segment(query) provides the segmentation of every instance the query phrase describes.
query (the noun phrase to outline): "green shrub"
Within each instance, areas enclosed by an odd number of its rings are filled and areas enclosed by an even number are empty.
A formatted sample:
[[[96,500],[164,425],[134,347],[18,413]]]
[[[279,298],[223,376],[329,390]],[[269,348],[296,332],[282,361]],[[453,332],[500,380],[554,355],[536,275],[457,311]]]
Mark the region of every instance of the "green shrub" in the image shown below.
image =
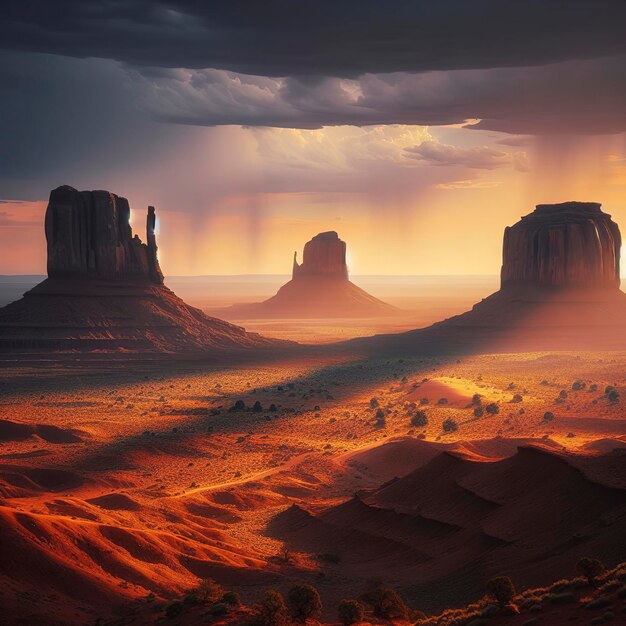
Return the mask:
[[[286,606],[282,594],[273,590],[269,590],[264,595],[260,602],[255,607],[255,616],[252,623],[256,626],[287,626],[290,622]]]
[[[426,426],[428,423],[428,418],[426,412],[419,409],[411,419],[411,425],[418,427]]]
[[[583,557],[578,562],[576,566],[577,572],[586,578],[590,586],[597,586],[597,577],[601,575],[605,570],[603,563],[597,559],[587,557]]]
[[[322,607],[322,603],[319,593],[316,588],[308,584],[301,584],[293,587],[289,590],[288,597],[288,602],[292,618],[297,622],[305,623],[307,619],[311,618],[315,619],[321,617]]]
[[[407,619],[408,614],[408,610],[402,599],[396,591],[378,584],[371,587],[363,594],[361,599],[371,607],[375,616],[385,619]]]
[[[490,579],[487,583],[486,588],[487,593],[494,598],[495,601],[502,607],[510,603],[515,595],[515,588],[510,578],[506,576],[501,576]]]
[[[447,418],[443,423],[442,425],[444,432],[449,433],[454,432],[458,430],[458,426],[457,422],[453,419],[451,418]]]
[[[241,605],[241,601],[240,597],[238,593],[232,591],[228,591],[223,594],[221,598],[221,602],[230,606],[236,607]]]
[[[617,403],[619,400],[620,395],[618,391],[614,389],[607,394],[607,396],[608,400],[612,403]]]
[[[338,613],[339,621],[345,626],[350,626],[362,622],[364,618],[364,609],[362,604],[356,600],[351,600],[343,599],[338,606]]]
[[[209,614],[214,617],[220,617],[224,616],[228,614],[231,607],[225,603],[220,602],[213,605],[209,610]]]

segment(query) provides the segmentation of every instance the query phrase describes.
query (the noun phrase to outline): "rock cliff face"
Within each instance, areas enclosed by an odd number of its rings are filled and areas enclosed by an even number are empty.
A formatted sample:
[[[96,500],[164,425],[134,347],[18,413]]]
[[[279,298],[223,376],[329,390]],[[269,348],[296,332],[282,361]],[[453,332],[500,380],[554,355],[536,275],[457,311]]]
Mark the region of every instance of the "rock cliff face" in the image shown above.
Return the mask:
[[[0,309],[0,352],[12,355],[42,353],[48,358],[50,354],[155,354],[198,353],[208,355],[215,351],[285,346],[289,343],[266,339],[227,322],[206,316],[200,309],[189,306],[164,285],[157,257],[154,207],[149,207],[147,217],[147,245],[133,235],[129,224],[130,210],[126,199],[105,191],[77,191],[68,185],[52,190],[45,220],[48,255],[48,278],[25,294],[23,298]]]
[[[295,279],[306,276],[321,276],[338,278],[348,280],[348,270],[346,262],[346,243],[340,239],[335,231],[329,231],[318,234],[305,244],[303,254],[303,262],[300,266],[297,261],[296,253],[294,253],[294,261],[292,278]]]
[[[618,289],[620,284],[620,259],[621,237],[619,229],[608,214],[601,211],[601,205],[597,203],[567,202],[559,204],[542,204],[514,225],[505,229],[503,249],[503,264],[501,274],[501,284],[503,288],[518,284],[534,285],[544,287],[603,288]]]
[[[142,243],[137,235],[133,236],[130,224],[130,209],[127,199],[106,191],[80,191],[68,186],[62,186],[51,192],[45,219],[48,259],[48,274],[50,278],[95,278],[105,280],[141,280],[159,284],[164,282],[157,258],[157,249],[154,235],[155,219],[154,207],[149,207],[147,219],[147,245]]]

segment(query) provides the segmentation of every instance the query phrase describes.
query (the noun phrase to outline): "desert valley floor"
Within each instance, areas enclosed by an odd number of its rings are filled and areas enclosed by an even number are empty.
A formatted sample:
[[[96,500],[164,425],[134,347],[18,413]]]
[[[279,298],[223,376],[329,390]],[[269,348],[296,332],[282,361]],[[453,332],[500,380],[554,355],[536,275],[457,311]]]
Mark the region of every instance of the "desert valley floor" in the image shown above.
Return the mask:
[[[268,586],[284,591],[297,580],[315,583],[325,604],[325,621],[336,620],[336,605],[343,597],[357,597],[369,580],[379,578],[400,591],[410,606],[430,614],[480,598],[488,577],[509,573],[520,590],[571,576],[578,557],[591,554],[614,566],[626,553],[624,522],[626,511],[626,417],[622,402],[611,402],[606,387],[623,394],[626,383],[626,353],[539,353],[451,358],[368,358],[320,354],[221,364],[137,362],[0,364],[0,548],[2,563],[0,593],[14,623],[78,624],[87,623],[149,623],[163,620],[164,605],[207,577],[237,591],[251,605]]]

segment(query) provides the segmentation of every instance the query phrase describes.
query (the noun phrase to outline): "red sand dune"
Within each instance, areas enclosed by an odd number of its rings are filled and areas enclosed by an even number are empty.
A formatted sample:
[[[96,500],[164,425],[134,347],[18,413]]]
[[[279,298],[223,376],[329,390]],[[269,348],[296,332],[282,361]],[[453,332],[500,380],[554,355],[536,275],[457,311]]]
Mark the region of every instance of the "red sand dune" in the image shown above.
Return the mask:
[[[534,447],[523,447],[510,457],[492,460],[486,458],[467,460],[447,451],[441,452],[404,477],[393,481],[372,493],[316,514],[293,508],[276,518],[269,526],[271,532],[284,539],[295,549],[318,552],[335,552],[341,559],[340,569],[348,577],[383,576],[403,587],[416,606],[433,608],[479,596],[485,578],[503,572],[509,572],[518,585],[546,582],[559,576],[560,571],[572,571],[576,560],[584,554],[594,554],[609,561],[626,548],[623,526],[626,521],[626,476],[619,486],[615,485],[613,464],[625,462],[621,449],[602,456],[582,457],[556,453]],[[419,586],[406,586],[409,580],[422,580]]]

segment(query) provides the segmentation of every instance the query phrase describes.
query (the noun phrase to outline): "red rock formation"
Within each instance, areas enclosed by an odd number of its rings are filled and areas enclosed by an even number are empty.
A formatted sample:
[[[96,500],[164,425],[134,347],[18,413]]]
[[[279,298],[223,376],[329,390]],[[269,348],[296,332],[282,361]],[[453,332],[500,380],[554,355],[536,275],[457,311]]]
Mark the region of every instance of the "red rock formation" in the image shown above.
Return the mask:
[[[164,285],[157,257],[154,207],[149,207],[147,218],[147,245],[132,233],[129,222],[130,210],[127,200],[106,191],[79,191],[67,186],[52,190],[45,220],[48,255],[48,278],[25,294],[23,298],[0,309],[0,351],[15,353],[80,353],[99,352],[150,353],[209,353],[214,350],[273,347],[289,343],[267,339],[224,321],[206,316],[202,311],[188,305]]]
[[[349,280],[346,259],[346,243],[341,240],[335,230],[318,234],[305,244],[302,264],[298,264],[295,252],[294,257],[292,279],[280,288],[274,296],[260,303],[241,304],[235,305],[226,311],[225,315],[231,319],[264,318],[369,317],[393,315],[399,313],[396,308],[372,296]]]
[[[303,262],[300,266],[297,262],[296,253],[294,253],[293,279],[305,276],[321,276],[348,279],[348,270],[346,262],[346,243],[340,239],[335,231],[326,231],[315,236],[305,244],[303,255]]]
[[[620,284],[620,273],[619,269],[621,238],[619,230],[608,214],[601,211],[601,205],[597,203],[566,202],[559,204],[542,204],[514,225],[505,229],[503,249],[503,264],[501,274],[502,287],[523,283],[545,287],[609,288],[618,289]]]
[[[105,191],[80,191],[68,186],[61,186],[51,192],[45,219],[45,228],[48,252],[48,274],[50,278],[95,278],[109,280],[123,279],[132,280],[148,280],[156,284],[163,284],[163,277],[157,260],[154,233],[155,215],[153,207],[149,207],[147,222],[147,245],[142,243],[137,236],[133,237],[130,225],[130,209],[127,199]]]
[[[597,203],[567,202],[553,205],[538,205],[536,210],[505,230],[501,279],[501,289],[474,305],[471,310],[428,327],[394,335],[354,340],[351,344],[373,352],[389,351],[399,353],[474,353],[558,350],[626,350],[626,294],[620,290],[620,258],[621,236],[618,227]]]

